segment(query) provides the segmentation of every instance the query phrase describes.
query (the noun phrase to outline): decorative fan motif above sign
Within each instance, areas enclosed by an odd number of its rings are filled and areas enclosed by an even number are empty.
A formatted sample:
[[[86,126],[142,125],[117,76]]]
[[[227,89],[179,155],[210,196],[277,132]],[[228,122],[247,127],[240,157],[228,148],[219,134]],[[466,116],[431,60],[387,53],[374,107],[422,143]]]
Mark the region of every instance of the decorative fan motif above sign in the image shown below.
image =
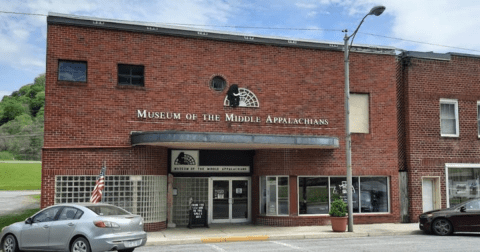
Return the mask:
[[[195,165],[198,163],[195,161],[195,157],[193,157],[190,155],[184,152],[180,152],[174,162],[175,165]]]
[[[224,106],[231,107],[259,107],[259,102],[255,94],[249,90],[245,88],[238,88],[238,85],[234,84],[232,85],[231,85],[224,100]]]

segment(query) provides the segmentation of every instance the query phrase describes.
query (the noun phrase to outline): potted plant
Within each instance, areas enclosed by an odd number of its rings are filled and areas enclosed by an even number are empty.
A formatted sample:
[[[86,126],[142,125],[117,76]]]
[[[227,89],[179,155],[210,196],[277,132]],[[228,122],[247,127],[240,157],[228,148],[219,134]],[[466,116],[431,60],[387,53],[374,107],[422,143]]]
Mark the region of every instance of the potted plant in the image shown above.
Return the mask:
[[[344,201],[340,199],[337,199],[332,202],[329,214],[331,216],[331,220],[332,228],[334,232],[345,232],[348,220],[347,215],[347,205]]]

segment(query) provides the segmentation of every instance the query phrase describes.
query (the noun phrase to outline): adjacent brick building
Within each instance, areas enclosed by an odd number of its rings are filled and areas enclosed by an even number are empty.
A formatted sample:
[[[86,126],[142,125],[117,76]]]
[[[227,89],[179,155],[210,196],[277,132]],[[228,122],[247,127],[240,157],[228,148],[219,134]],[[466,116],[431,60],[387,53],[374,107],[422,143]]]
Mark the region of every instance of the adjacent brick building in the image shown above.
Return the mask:
[[[408,187],[410,199],[409,217],[412,222],[418,221],[418,215],[425,211],[453,206],[468,199],[479,197],[480,161],[480,114],[479,110],[480,102],[480,60],[479,56],[453,53],[441,54],[433,53],[405,52],[400,55],[400,69],[399,94],[402,98],[399,113],[404,116],[402,128],[405,134],[400,139],[403,144],[405,166],[400,168],[408,173]]]
[[[147,230],[158,230],[175,225],[188,225],[191,203],[207,209],[207,222],[212,223],[252,222],[258,224],[287,226],[329,224],[329,203],[335,199],[345,197],[346,160],[345,156],[344,71],[342,44],[317,42],[206,31],[58,14],[48,15],[45,122],[45,136],[42,165],[42,208],[56,203],[88,201],[94,182],[103,164],[107,166],[104,200],[144,216]],[[401,116],[398,112],[399,62],[393,47],[353,46],[350,58],[352,149],[355,223],[400,222],[399,170],[402,163],[398,153],[405,153],[398,130]],[[415,92],[415,85],[405,82],[406,90],[410,98]],[[407,110],[407,118],[411,121],[417,112]],[[416,140],[408,130],[407,142]],[[409,177],[415,193],[416,178]],[[418,211],[412,206],[412,216]]]

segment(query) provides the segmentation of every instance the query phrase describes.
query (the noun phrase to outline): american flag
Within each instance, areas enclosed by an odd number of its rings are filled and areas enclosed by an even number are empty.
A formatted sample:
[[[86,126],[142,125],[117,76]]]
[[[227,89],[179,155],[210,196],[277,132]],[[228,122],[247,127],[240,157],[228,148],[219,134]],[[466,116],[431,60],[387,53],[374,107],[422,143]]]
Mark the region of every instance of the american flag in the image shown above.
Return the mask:
[[[97,203],[101,201],[102,197],[102,192],[105,186],[104,179],[106,168],[105,163],[101,170],[100,174],[97,178],[95,186],[93,192],[92,190],[92,195],[90,199],[90,202],[93,203]]]

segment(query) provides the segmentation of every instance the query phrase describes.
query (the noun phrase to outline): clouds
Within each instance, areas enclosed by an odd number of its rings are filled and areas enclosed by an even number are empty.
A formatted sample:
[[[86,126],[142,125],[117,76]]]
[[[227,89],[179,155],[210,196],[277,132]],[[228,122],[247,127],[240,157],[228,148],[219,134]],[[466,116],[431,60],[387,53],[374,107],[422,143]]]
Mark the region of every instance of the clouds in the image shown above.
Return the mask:
[[[44,14],[52,12],[122,20],[174,24],[193,24],[200,28],[205,25],[216,25],[212,29],[304,39],[314,39],[341,42],[344,34],[339,31],[346,28],[350,31],[354,30],[363,16],[375,5],[384,5],[388,9],[379,17],[369,17],[359,31],[364,34],[355,38],[355,43],[386,45],[410,50],[444,52],[453,51],[480,55],[480,35],[476,31],[480,24],[480,18],[476,18],[480,10],[480,5],[474,0],[451,1],[443,0],[382,0],[296,0],[292,1],[264,0],[178,0],[174,1],[164,0],[153,1],[125,0],[106,1],[88,0],[65,1],[61,0],[17,0],[2,2],[2,11]],[[28,82],[23,79],[13,87],[1,86],[0,90],[16,90],[22,85],[32,82],[34,77],[45,71],[46,37],[46,16],[0,14],[0,74],[9,82],[13,82],[20,77],[28,76]],[[473,49],[478,51],[469,51],[426,44],[412,43],[405,40],[421,41],[437,44]],[[220,26],[266,27],[272,29],[247,29],[219,27]],[[311,29],[332,29],[335,31],[313,30],[299,30],[277,29],[281,27]],[[405,39],[395,40],[367,35],[369,33]]]
[[[193,24],[199,25],[216,24],[226,24],[235,8],[226,1],[208,0],[185,0],[171,1],[167,0],[157,1],[122,0],[110,1],[84,0],[69,1],[58,0],[31,0],[27,1],[9,1],[4,4],[1,9],[9,12],[32,13],[46,15],[50,12],[123,20],[162,23]],[[32,78],[37,75],[45,72],[46,38],[46,16],[30,15],[0,14],[0,62],[0,70],[6,82],[15,81],[16,77],[12,72],[26,72]],[[19,83],[14,86],[1,86],[0,90],[15,90],[27,83]]]
[[[403,49],[423,51],[448,52],[453,51],[474,54],[480,53],[479,40],[480,42],[480,34],[475,33],[475,29],[480,26],[480,19],[476,17],[480,11],[480,6],[477,1],[473,0],[450,1],[444,0],[404,0],[400,1],[396,0],[385,0],[381,1],[371,0],[359,0],[353,1],[349,0],[342,3],[350,15],[363,15],[369,11],[374,5],[382,5],[386,6],[386,10],[382,16],[385,15],[391,19],[391,27],[381,33],[377,32],[377,34],[404,39],[430,43],[428,44],[414,43],[406,41],[396,40],[387,40],[383,42]],[[472,49],[478,51],[467,51],[459,49],[458,47]]]
[[[476,1],[414,1],[409,0],[414,8],[408,8],[404,5],[391,1],[395,21],[391,31],[397,37],[427,42],[434,44],[462,47],[480,50],[478,44],[480,40],[480,34],[475,32],[480,26],[480,19],[476,17],[480,11],[480,5]],[[459,51],[457,49],[428,45],[418,45],[417,50],[428,50],[444,52],[449,51]],[[478,54],[478,52],[467,52]]]

